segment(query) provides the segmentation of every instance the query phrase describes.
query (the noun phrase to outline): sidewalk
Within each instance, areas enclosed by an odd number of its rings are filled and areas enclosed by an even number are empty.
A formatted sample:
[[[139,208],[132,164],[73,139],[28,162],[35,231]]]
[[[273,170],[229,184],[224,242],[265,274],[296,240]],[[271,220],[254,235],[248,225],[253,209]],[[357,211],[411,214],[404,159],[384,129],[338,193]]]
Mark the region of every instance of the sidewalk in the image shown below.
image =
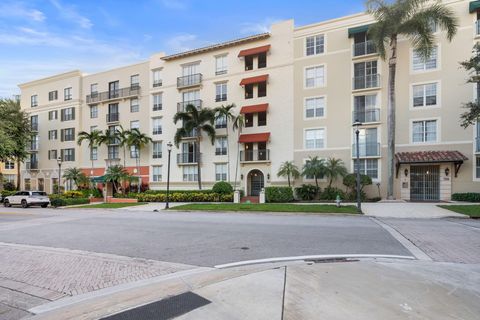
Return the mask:
[[[423,203],[401,202],[378,202],[376,203],[362,203],[362,209],[365,215],[381,218],[417,218],[421,219],[440,218],[452,217],[459,218],[468,218],[467,216],[448,210],[438,207],[439,203]]]

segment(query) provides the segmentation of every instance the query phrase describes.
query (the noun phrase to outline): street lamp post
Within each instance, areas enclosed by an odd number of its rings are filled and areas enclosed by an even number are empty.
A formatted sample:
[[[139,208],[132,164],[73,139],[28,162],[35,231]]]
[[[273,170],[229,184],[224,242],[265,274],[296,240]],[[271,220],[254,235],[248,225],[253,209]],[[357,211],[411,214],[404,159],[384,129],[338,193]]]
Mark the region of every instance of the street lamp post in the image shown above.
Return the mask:
[[[60,194],[61,178],[61,171],[62,159],[63,158],[59,157],[57,159],[58,169],[59,167],[58,172],[58,178],[57,193]]]
[[[170,175],[170,167],[171,153],[173,145],[171,142],[168,142],[167,145],[168,154],[167,173],[167,187],[166,202],[165,209],[168,209],[169,207],[169,193]]]
[[[359,132],[360,134],[359,128],[362,124],[360,121],[356,120],[353,124],[354,129],[355,127],[356,143],[356,167],[355,165],[356,173],[356,179],[357,201],[357,213],[362,214],[361,205],[361,196],[360,187],[361,183],[360,172],[360,159],[359,150],[360,152],[359,143]]]

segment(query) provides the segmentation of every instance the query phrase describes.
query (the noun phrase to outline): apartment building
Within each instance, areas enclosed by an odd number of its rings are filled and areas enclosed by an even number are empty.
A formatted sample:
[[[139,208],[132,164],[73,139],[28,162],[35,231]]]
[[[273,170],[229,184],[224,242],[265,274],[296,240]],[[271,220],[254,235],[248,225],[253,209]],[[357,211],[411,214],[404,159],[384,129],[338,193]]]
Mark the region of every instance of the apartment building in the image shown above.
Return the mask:
[[[32,126],[36,133],[32,142],[30,159],[22,169],[22,184],[25,188],[42,189],[51,192],[58,176],[57,157],[63,158],[62,168],[79,167],[88,175],[98,177],[103,175],[107,166],[121,164],[153,189],[166,188],[167,160],[167,143],[173,140],[176,131],[182,124],[173,124],[173,116],[191,103],[198,108],[212,108],[233,103],[237,106],[235,112],[245,114],[246,125],[241,132],[235,131],[222,118],[215,122],[217,137],[212,145],[207,136],[202,137],[200,159],[203,185],[207,188],[222,180],[237,181],[246,194],[256,196],[265,185],[285,185],[286,181],[276,175],[281,162],[293,160],[300,167],[312,156],[341,158],[353,173],[356,155],[353,121],[360,120],[360,167],[362,172],[372,177],[374,184],[366,189],[370,196],[385,196],[387,179],[386,149],[387,67],[365,32],[373,19],[364,13],[295,28],[292,20],[273,24],[270,32],[171,55],[158,53],[137,64],[89,75],[75,71],[22,84],[22,107],[30,113]],[[406,39],[399,39],[397,82],[397,109],[395,197],[410,200],[449,200],[452,193],[480,190],[480,126],[464,129],[459,126],[459,115],[462,111],[461,103],[475,99],[474,86],[465,83],[466,74],[457,63],[470,57],[473,44],[480,38],[479,16],[480,1],[451,1],[444,2],[455,11],[460,20],[459,32],[451,44],[439,30],[435,33],[436,47],[429,61],[420,60]],[[87,145],[77,146],[76,137],[79,131],[119,129],[138,128],[153,138],[153,143],[141,150],[125,150],[115,141],[90,151]],[[195,141],[192,135],[173,148],[171,160],[171,185],[173,189],[197,188],[197,160],[194,153]],[[314,183],[309,177],[297,180],[295,184]],[[140,155],[140,168],[135,164]]]

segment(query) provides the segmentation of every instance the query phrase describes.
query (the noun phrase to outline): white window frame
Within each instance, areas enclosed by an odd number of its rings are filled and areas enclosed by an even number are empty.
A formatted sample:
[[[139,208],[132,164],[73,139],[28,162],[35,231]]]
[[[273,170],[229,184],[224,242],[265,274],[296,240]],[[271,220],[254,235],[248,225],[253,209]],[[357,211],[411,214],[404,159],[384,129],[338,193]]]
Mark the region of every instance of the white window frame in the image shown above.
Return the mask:
[[[228,73],[228,54],[223,54],[215,56],[215,75],[223,75]],[[222,61],[222,63],[219,67],[219,61]]]
[[[308,36],[304,38],[304,56],[306,57],[310,57],[325,54],[326,50],[326,34],[322,33],[324,34],[319,34]],[[313,38],[313,48],[314,52],[312,54],[308,54],[308,46],[307,48],[308,39],[311,39],[309,38]],[[317,37],[322,37],[323,39],[322,51],[321,52],[317,52]]]
[[[94,147],[90,148],[90,159],[91,161],[98,160],[98,147]]]
[[[163,93],[159,92],[161,93],[156,93],[152,95],[152,111],[159,111],[163,110]],[[157,104],[159,106],[156,108]],[[156,101],[157,100],[159,101]]]
[[[439,80],[433,80],[435,81],[431,81],[412,83],[410,86],[410,98],[409,109],[412,110],[420,110],[436,108],[440,108],[441,106],[441,81]],[[434,105],[426,105],[426,91],[425,87],[432,84],[436,84],[436,104]],[[424,86],[423,91],[424,105],[422,106],[414,106],[414,87],[417,86]]]
[[[410,142],[412,145],[433,144],[439,143],[442,140],[440,139],[441,133],[440,129],[441,127],[440,118],[436,117],[437,118],[433,117],[433,118],[410,119],[410,128],[409,133],[410,137]],[[426,121],[436,121],[436,140],[434,141],[424,141],[414,142],[413,139],[413,126],[415,122],[424,122]],[[424,137],[425,136],[425,132],[423,132]]]
[[[140,129],[140,121],[138,120],[132,120],[134,121],[130,121],[130,129]]]
[[[197,182],[198,180],[198,173],[197,166],[195,165],[187,165],[182,167],[182,178],[184,182]],[[192,171],[190,172],[185,172],[187,171]]]
[[[163,133],[162,126],[162,118],[160,117],[156,117],[152,118],[152,135],[158,135]],[[156,128],[157,128],[161,129],[159,131],[161,132],[154,133]],[[158,120],[159,126],[155,126],[155,125]]]
[[[304,100],[304,105],[303,116],[304,120],[306,120],[325,119],[327,116],[327,96],[325,95],[322,95],[318,96],[313,96],[305,97]],[[316,116],[316,108],[312,109],[314,110],[314,116],[312,117],[307,117],[307,101],[308,101],[314,99],[323,99],[323,115],[321,116]]]
[[[327,86],[327,65],[325,64],[318,64],[320,65],[316,65],[308,66],[304,67],[303,78],[303,83],[304,89],[306,89],[323,88]],[[323,68],[323,83],[319,84],[317,84],[316,78],[310,78],[314,80],[314,85],[312,86],[307,86],[307,73],[309,69],[315,69],[318,68]],[[317,79],[321,79],[321,77],[320,77]]]
[[[89,107],[89,111],[90,119],[94,119],[98,118],[98,105],[92,105]]]
[[[427,62],[422,62],[424,68],[415,70],[415,65],[414,61],[415,57],[415,51],[412,47],[410,50],[410,72],[413,74],[430,72],[437,71],[441,70],[441,48],[440,44],[435,44],[434,47],[436,47],[436,56],[437,54],[436,61],[436,67],[434,68],[427,69]]]
[[[153,141],[152,144],[152,159],[161,159],[163,155],[163,141]],[[157,149],[156,146],[159,146],[159,150],[155,150]]]
[[[215,139],[215,155],[222,155],[227,155],[228,149],[228,141],[226,136],[217,136]],[[219,154],[217,154],[217,149],[218,149],[222,152]],[[223,154],[223,151],[225,151],[225,153]]]
[[[227,181],[228,179],[228,168],[227,163],[216,163],[215,166],[215,181]],[[222,170],[219,170],[219,168],[222,168]]]
[[[65,88],[64,89],[64,101],[68,101],[73,99],[73,95],[72,91],[73,91],[72,87],[67,87]]]
[[[227,101],[228,99],[228,87],[227,82],[218,82],[220,83],[215,83],[215,101],[218,102]],[[217,100],[217,97],[220,96],[220,99]],[[225,97],[225,99],[223,99],[223,94]]]
[[[321,150],[326,149],[327,143],[327,132],[326,127],[317,127],[313,128],[304,128],[303,137],[303,144],[304,150]],[[323,132],[323,147],[319,148],[313,147],[315,148],[307,148],[307,139],[306,141],[307,133],[308,131],[312,131],[315,130],[322,130]]]
[[[160,165],[156,165],[152,166],[152,182],[161,182],[163,177],[162,168],[162,166]],[[155,171],[158,170],[157,172]]]
[[[134,98],[130,99],[130,112],[133,113],[139,112],[140,107],[139,100],[138,98]],[[133,102],[137,101],[136,102],[136,103]]]
[[[367,162],[370,161],[376,161],[377,165],[377,177],[375,178],[371,177],[373,183],[374,182],[380,182],[381,180],[381,163],[380,158],[360,158],[360,162],[364,161],[364,165],[363,172],[365,173],[362,173],[362,169],[361,167],[360,173],[362,174],[366,174],[367,172]],[[352,168],[352,172],[356,174],[356,172],[355,163],[356,159],[352,159],[351,164]]]

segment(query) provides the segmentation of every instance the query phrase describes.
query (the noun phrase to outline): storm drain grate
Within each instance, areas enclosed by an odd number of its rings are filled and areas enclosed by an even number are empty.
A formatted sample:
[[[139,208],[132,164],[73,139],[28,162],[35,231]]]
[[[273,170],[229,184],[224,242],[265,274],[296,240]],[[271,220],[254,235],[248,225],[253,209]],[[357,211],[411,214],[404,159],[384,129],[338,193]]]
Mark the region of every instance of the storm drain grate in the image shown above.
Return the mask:
[[[126,311],[100,319],[104,320],[165,320],[174,318],[189,312],[212,302],[192,292],[187,292],[182,294],[168,298]]]

